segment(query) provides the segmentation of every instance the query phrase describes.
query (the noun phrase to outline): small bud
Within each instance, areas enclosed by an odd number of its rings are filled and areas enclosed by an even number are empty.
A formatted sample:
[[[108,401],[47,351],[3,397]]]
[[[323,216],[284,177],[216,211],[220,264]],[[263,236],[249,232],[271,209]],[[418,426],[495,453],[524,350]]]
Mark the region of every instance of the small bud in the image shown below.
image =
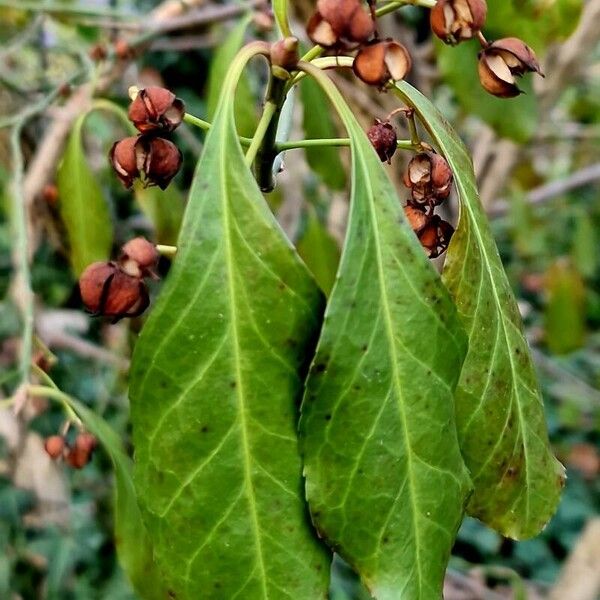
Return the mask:
[[[270,53],[271,63],[284,69],[290,71],[296,68],[299,58],[298,47],[299,43],[297,38],[293,37],[287,37],[272,44]]]
[[[134,277],[140,278],[148,275],[152,277],[156,277],[155,272],[160,257],[155,245],[142,237],[137,237],[127,242],[122,248],[122,255],[120,259],[120,266],[124,272]]]
[[[103,61],[107,58],[108,54],[106,47],[103,44],[99,43],[91,47],[89,51],[89,56],[92,61],[97,62]]]
[[[404,176],[404,183],[411,191],[412,200],[419,204],[427,204],[436,205],[447,199],[450,194],[453,178],[452,172],[446,160],[440,155],[433,152],[424,152],[417,155],[410,161]]]
[[[357,77],[367,84],[377,86],[381,88],[390,80],[397,81],[403,79],[410,70],[412,65],[411,57],[404,46],[392,40],[386,40],[363,46],[353,62],[353,70]]]
[[[438,215],[433,215],[430,219],[429,223],[418,233],[418,237],[422,245],[426,251],[429,258],[433,259],[438,257],[446,251],[449,245],[454,229],[451,224],[443,220]]]
[[[65,445],[65,441],[63,437],[59,435],[52,435],[46,439],[44,444],[44,448],[47,454],[54,460],[58,459],[62,456]]]
[[[88,311],[95,315],[100,315],[114,318],[115,322],[121,318],[138,316],[146,309],[149,303],[148,292],[143,282],[123,272],[118,266],[111,262],[97,262],[87,267],[80,278],[79,283],[81,298]]]
[[[409,224],[414,232],[418,234],[423,230],[430,220],[430,217],[426,213],[424,209],[420,207],[416,207],[409,204],[404,207],[405,216]]]
[[[517,84],[516,79],[528,72],[536,72],[543,76],[537,57],[531,48],[517,38],[505,38],[492,43],[480,53],[478,66],[480,81],[485,90],[495,96],[502,98],[510,98],[518,96],[522,93]]]
[[[388,122],[382,122],[377,119],[374,125],[373,124],[367,132],[368,138],[375,149],[382,162],[386,162],[390,163],[393,156],[397,149],[397,135],[393,126]]]
[[[317,10],[310,19],[306,30],[311,41],[324,47],[344,50],[348,50],[368,41],[375,31],[375,24],[371,15],[359,0],[318,0],[317,5]]]
[[[90,459],[90,453],[84,451],[84,450],[76,448],[68,448],[65,454],[65,460],[67,464],[73,468],[77,469],[81,469],[85,467],[88,463]]]
[[[50,206],[55,206],[57,202],[59,197],[59,193],[56,184],[52,183],[47,183],[42,190],[42,197],[44,201]]]
[[[435,6],[430,11],[430,25],[435,35],[448,44],[453,45],[474,38],[484,25],[487,14],[487,4],[485,0],[438,0]]]
[[[182,161],[182,155],[178,148],[171,142],[165,139],[158,137],[152,137],[140,136],[135,146],[136,161],[138,170],[143,176],[145,186],[156,185],[164,191],[181,167]]]
[[[152,86],[139,91],[129,108],[128,114],[130,119],[138,130],[142,132],[161,130],[167,132],[173,131],[182,122],[185,111],[185,106],[182,100],[178,98],[170,91],[161,87]]]
[[[138,141],[138,136],[131,136],[114,143],[109,153],[109,160],[117,175],[127,189],[133,185],[133,181],[140,175],[137,164],[136,155],[136,145]]]
[[[134,56],[134,50],[126,40],[122,39],[115,40],[114,47],[115,55],[121,60],[131,60]]]

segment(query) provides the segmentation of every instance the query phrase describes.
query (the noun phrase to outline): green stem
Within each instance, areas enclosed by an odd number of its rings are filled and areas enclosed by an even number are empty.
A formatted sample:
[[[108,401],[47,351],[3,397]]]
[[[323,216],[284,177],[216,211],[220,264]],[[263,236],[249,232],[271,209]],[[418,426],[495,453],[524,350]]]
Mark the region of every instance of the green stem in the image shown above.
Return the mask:
[[[326,139],[310,139],[285,142],[277,144],[277,148],[279,152],[295,149],[314,147],[345,147],[351,145],[351,140],[348,138],[330,138]],[[409,150],[415,150],[416,148],[415,144],[409,140],[398,140],[397,145],[398,149]]]
[[[164,245],[156,245],[156,249],[158,253],[162,255],[172,259],[176,254],[177,252],[177,248],[176,246]]]
[[[126,127],[126,129],[133,134],[137,134],[138,132],[130,121],[127,112],[120,106],[106,99],[95,99],[92,104],[92,110],[99,110],[111,113],[121,120]]]
[[[36,385],[27,385],[27,391],[30,396],[47,398],[59,402],[62,406],[69,420],[77,424],[78,427],[83,427],[82,422],[71,406],[71,398],[66,394],[55,387]]]
[[[276,138],[280,115],[287,94],[287,81],[271,75],[267,99],[263,113],[250,147],[246,155],[246,164],[249,166],[255,163],[255,176],[260,189],[264,192],[270,192],[274,187],[273,164],[278,152],[276,145]]]
[[[212,126],[212,124],[191,114],[186,113],[183,119],[187,124],[195,127],[200,129],[204,131],[209,131]],[[239,135],[239,141],[242,146],[250,146],[252,142],[252,138],[244,137]]]

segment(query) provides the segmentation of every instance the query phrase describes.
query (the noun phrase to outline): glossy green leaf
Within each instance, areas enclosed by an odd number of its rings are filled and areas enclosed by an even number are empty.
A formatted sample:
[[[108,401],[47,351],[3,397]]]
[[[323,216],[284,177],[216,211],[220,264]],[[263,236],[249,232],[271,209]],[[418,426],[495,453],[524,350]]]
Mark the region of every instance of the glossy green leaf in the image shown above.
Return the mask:
[[[296,433],[297,411],[307,359],[311,355],[321,321],[323,296],[276,222],[245,163],[236,135],[233,101],[241,60],[250,56],[247,49],[233,65],[222,86],[223,94],[195,174],[174,265],[135,348],[131,376],[132,421],[136,454],[135,482],[155,549],[155,555],[177,600],[290,598],[305,600],[325,598],[328,585],[329,556],[317,540],[308,519],[302,491],[301,464]]]
[[[337,134],[330,112],[330,107],[326,96],[316,82],[311,78],[306,77],[300,84],[300,89],[303,113],[303,129],[307,139],[322,139],[335,138]],[[340,159],[340,148],[322,146],[304,148],[307,161],[312,170],[319,175],[325,184],[335,190],[344,189],[346,184],[346,175],[344,167]]]
[[[337,242],[320,221],[313,206],[309,205],[306,212],[304,228],[301,236],[296,245],[299,254],[312,273],[321,290],[328,296],[331,292],[335,280],[340,258],[340,251]]]
[[[510,538],[528,538],[538,533],[556,510],[564,480],[564,469],[551,453],[545,421],[542,399],[528,344],[524,336],[520,314],[477,192],[472,164],[465,147],[446,121],[428,99],[406,83],[398,83],[397,89],[401,98],[415,109],[435,143],[451,165],[460,199],[460,220],[448,252],[443,277],[457,305],[461,319],[469,335],[469,351],[464,364],[456,396],[458,428],[462,452],[473,479],[475,490],[468,507],[470,513]]]
[[[453,396],[467,344],[451,299],[404,218],[395,189],[362,129],[332,83],[322,74],[322,85],[336,107],[351,138],[353,186],[349,224],[338,277],[327,306],[325,321],[306,387],[300,426],[307,484],[307,496],[315,524],[326,540],[358,573],[377,599],[430,600],[441,597],[444,574],[470,488],[468,474],[459,451],[454,414]]]
[[[136,199],[143,212],[150,220],[154,228],[154,238],[157,244],[175,245],[178,237],[183,217],[185,205],[182,192],[172,183],[165,191],[157,187],[144,188],[140,185],[136,185],[135,190]]]
[[[74,399],[70,399],[70,404],[90,432],[95,435],[113,463],[115,474],[115,540],[119,559],[126,573],[136,590],[144,600],[164,600],[167,596],[167,591],[163,584],[163,579],[153,561],[151,543],[144,525],[138,505],[132,478],[132,466],[130,458],[125,454],[121,441],[107,423],[84,405]]]
[[[109,210],[96,176],[86,161],[82,137],[83,124],[87,115],[82,115],[76,122],[70,134],[65,152],[58,170],[57,179],[60,215],[65,227],[69,244],[69,256],[73,272],[77,277],[91,262],[108,259],[111,251],[113,235]]]
[[[216,50],[211,63],[207,87],[207,117],[211,122],[214,118],[222,90],[223,81],[234,58],[244,43],[247,28],[252,19],[252,15],[248,14],[239,21],[231,30],[223,42]],[[236,93],[234,105],[238,135],[249,137],[253,135],[257,124],[256,99],[252,92],[248,76],[245,72],[240,79]]]

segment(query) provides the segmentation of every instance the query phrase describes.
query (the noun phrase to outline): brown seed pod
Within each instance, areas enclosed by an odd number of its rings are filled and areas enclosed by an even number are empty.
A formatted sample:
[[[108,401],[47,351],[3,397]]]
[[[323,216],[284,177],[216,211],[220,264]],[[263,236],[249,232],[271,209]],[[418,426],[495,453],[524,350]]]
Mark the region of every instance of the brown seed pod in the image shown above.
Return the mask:
[[[341,50],[349,50],[368,41],[375,31],[375,23],[370,12],[366,10],[362,3],[358,0],[318,0],[317,9],[309,21],[307,28],[307,33],[311,41],[326,48]]]
[[[134,277],[140,278],[146,276],[157,277],[155,272],[160,256],[155,245],[142,237],[137,237],[127,242],[122,248],[122,254],[119,261],[121,269],[126,273]]]
[[[430,218],[425,212],[424,208],[414,206],[407,204],[404,208],[405,216],[409,224],[415,233],[420,233],[425,227],[429,223]]]
[[[355,59],[353,65],[353,70],[356,76],[364,82],[382,88],[390,80],[397,81],[403,79],[410,70],[413,62],[405,46],[390,39],[383,41],[375,42],[362,47]]]
[[[452,172],[446,160],[440,155],[433,152],[424,152],[416,155],[409,163],[403,178],[404,183],[411,191],[412,201],[418,204],[435,206],[447,199],[450,194],[453,178]]]
[[[429,258],[433,259],[438,257],[446,251],[449,245],[454,229],[451,224],[443,220],[437,215],[433,215],[425,227],[418,233],[418,237],[422,245],[426,251]]]
[[[46,438],[44,444],[44,448],[47,454],[54,460],[58,459],[62,456],[65,445],[65,441],[63,437],[59,435],[53,435]]]
[[[124,317],[135,317],[142,313],[147,307],[149,303],[148,293],[144,283],[136,278],[125,273],[114,263],[97,262],[87,267],[80,278],[79,285],[82,300],[88,311],[95,315],[111,317],[116,321]]]
[[[139,91],[129,108],[128,116],[138,130],[142,132],[155,131],[171,132],[179,126],[183,119],[185,112],[185,106],[182,100],[178,98],[170,91],[162,87],[152,86]]]
[[[271,63],[284,69],[290,71],[296,68],[299,58],[299,54],[298,50],[299,46],[299,42],[297,38],[293,37],[287,37],[272,44],[271,46],[270,55]]]
[[[435,6],[430,11],[430,23],[433,33],[447,44],[454,45],[466,40],[473,39],[484,25],[487,14],[487,4],[485,0],[438,0]]]
[[[396,131],[390,122],[381,122],[378,118],[373,126],[371,126],[367,132],[367,136],[376,151],[382,162],[390,162],[397,149],[397,136]]]
[[[518,96],[522,93],[517,84],[516,78],[530,72],[535,72],[543,76],[538,60],[533,50],[518,38],[505,38],[492,43],[479,54],[478,68],[480,81],[485,90],[495,96],[502,98],[510,98]]]
[[[182,155],[178,148],[173,143],[168,140],[158,137],[139,136],[135,146],[135,151],[137,166],[140,173],[143,174],[144,185],[149,186],[156,185],[164,190],[175,176],[181,167],[182,161]]]
[[[130,188],[133,184],[134,180],[140,175],[136,157],[136,145],[140,136],[128,137],[116,142],[113,145],[109,153],[109,161],[115,172],[126,188]]]

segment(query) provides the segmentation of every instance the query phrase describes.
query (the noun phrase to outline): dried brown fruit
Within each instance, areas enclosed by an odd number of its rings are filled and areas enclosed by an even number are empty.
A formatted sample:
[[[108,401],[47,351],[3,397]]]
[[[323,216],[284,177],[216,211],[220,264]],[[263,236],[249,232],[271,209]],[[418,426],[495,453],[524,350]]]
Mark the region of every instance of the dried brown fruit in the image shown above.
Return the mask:
[[[147,307],[149,303],[148,293],[145,284],[140,280],[125,273],[115,264],[111,262],[97,262],[87,267],[80,278],[79,283],[81,298],[88,311],[95,315],[111,317],[116,321],[124,317],[134,317],[140,315]]]
[[[446,43],[452,45],[474,38],[484,25],[487,14],[487,4],[485,0],[438,0],[430,13],[430,23],[433,33]]]
[[[118,177],[127,188],[131,187],[135,179],[140,175],[137,163],[136,152],[136,145],[138,141],[138,136],[128,137],[116,142],[113,145],[109,153],[109,160]]]
[[[480,52],[478,66],[480,82],[486,91],[495,96],[502,98],[510,98],[518,96],[522,93],[517,84],[517,78],[531,71],[543,75],[537,58],[533,50],[518,38],[506,38],[494,42]]]
[[[390,80],[397,81],[403,79],[411,69],[412,63],[410,55],[405,47],[397,42],[389,39],[372,43],[361,48],[356,57],[353,64],[353,69],[356,76],[364,82],[381,88]]]
[[[433,152],[424,152],[416,155],[409,163],[403,179],[405,184],[411,191],[412,200],[418,204],[438,205],[450,196],[453,177],[452,172],[446,160],[441,156]]]
[[[367,132],[367,136],[376,151],[382,162],[386,162],[390,163],[393,156],[397,149],[397,136],[396,131],[389,121],[383,122],[377,119],[374,125],[371,126]]]
[[[375,24],[370,11],[366,10],[362,2],[358,0],[318,0],[317,9],[309,21],[307,28],[307,32],[311,41],[324,47],[344,50],[348,50],[368,41],[375,31]]]
[[[47,454],[54,460],[59,458],[62,456],[65,445],[65,441],[63,437],[59,435],[53,435],[46,438],[44,444],[44,448]]]
[[[272,44],[270,54],[271,63],[284,69],[290,71],[296,68],[299,58],[299,51],[298,53],[299,44],[298,39],[294,37],[287,37]]]
[[[404,207],[405,216],[409,224],[415,233],[419,233],[423,230],[430,220],[430,216],[428,216],[424,209],[420,207],[416,207],[409,204]]]
[[[425,227],[418,233],[418,237],[422,245],[426,251],[429,258],[433,259],[438,257],[446,251],[449,245],[454,229],[451,224],[443,220],[437,215],[433,215]]]
[[[135,146],[136,165],[143,180],[145,186],[156,185],[164,190],[175,176],[181,167],[182,161],[182,155],[178,148],[171,141],[158,137],[154,137],[140,136]]]
[[[134,277],[139,277],[147,276],[156,277],[155,271],[160,257],[155,245],[142,237],[137,237],[127,242],[122,248],[122,255],[119,261],[120,266],[124,272]]]
[[[139,91],[129,108],[128,116],[138,130],[142,132],[155,131],[171,132],[179,126],[183,119],[185,112],[185,106],[182,100],[178,98],[170,91],[162,87],[152,86]]]

